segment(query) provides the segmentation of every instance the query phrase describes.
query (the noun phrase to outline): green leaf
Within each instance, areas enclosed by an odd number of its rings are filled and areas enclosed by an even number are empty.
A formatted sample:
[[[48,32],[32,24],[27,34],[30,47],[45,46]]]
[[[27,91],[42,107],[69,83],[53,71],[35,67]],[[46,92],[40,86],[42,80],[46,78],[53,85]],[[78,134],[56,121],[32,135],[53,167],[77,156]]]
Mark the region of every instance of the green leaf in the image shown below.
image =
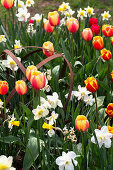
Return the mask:
[[[7,137],[2,137],[0,138],[0,142],[9,143],[7,144],[18,142],[23,145],[23,144],[19,138],[14,136],[5,136]]]

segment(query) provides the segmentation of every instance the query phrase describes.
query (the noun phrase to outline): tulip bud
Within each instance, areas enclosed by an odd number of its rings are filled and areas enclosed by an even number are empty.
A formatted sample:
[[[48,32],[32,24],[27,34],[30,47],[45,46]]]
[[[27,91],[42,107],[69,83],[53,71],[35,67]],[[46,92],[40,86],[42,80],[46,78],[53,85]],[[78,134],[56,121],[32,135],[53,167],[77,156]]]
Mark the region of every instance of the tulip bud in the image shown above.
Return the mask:
[[[103,59],[107,61],[111,59],[112,58],[112,54],[111,54],[110,50],[108,50],[104,48],[104,49],[101,50],[101,56]]]
[[[6,81],[0,81],[0,94],[3,95],[7,94],[9,89],[8,84]]]
[[[1,0],[1,4],[7,9],[12,8],[14,5],[14,0]]]
[[[81,115],[77,116],[77,117],[75,121],[75,127],[78,131],[82,131],[82,132],[86,130],[88,130],[89,126],[89,122],[85,116],[84,115]]]
[[[39,90],[45,87],[46,81],[46,79],[44,73],[42,73],[39,71],[35,71],[31,73],[31,77],[30,81],[32,86],[35,90]]]
[[[53,32],[54,28],[55,27],[51,25],[48,20],[44,23],[44,28],[46,32],[50,33]]]
[[[111,73],[111,78],[113,82],[113,70]]]
[[[92,33],[93,31],[96,37],[99,33],[99,25],[92,25],[91,27]]]
[[[48,57],[54,54],[54,50],[53,43],[52,43],[49,41],[45,42],[44,41],[43,47],[43,49],[44,47],[43,52],[46,56],[47,57]]]
[[[89,21],[90,28],[92,25],[97,25],[98,21],[98,19],[96,18],[90,18]]]
[[[98,82],[96,79],[97,78],[92,77],[88,77],[84,82],[86,87],[88,91],[93,92],[97,91],[99,87]]]
[[[93,38],[93,42],[91,43],[93,43],[93,47],[97,50],[101,50],[104,46],[104,42],[102,37],[100,36],[96,36]]]
[[[29,66],[28,66],[26,70],[26,76],[29,81],[30,81],[31,77],[31,73],[34,71],[37,71],[37,67],[33,65]]]
[[[93,35],[92,30],[89,28],[85,28],[84,30],[83,28],[82,36],[85,41],[90,41],[92,39]]]
[[[66,24],[67,28],[69,31],[69,32],[73,33],[77,32],[79,28],[79,24],[77,19],[73,18],[69,18],[68,20],[67,18]]]
[[[55,26],[59,25],[59,21],[60,21],[58,12],[56,11],[52,12],[50,12],[48,13],[48,17],[49,23],[52,25],[50,26]]]
[[[102,30],[103,34],[107,37],[109,37],[113,36],[113,26],[111,25],[104,25],[102,26]]]
[[[113,103],[109,103],[106,109],[105,108],[105,112],[109,117],[113,117]]]
[[[22,80],[18,80],[17,82],[16,80],[15,87],[16,91],[19,95],[23,95],[27,93],[27,87],[26,83]]]

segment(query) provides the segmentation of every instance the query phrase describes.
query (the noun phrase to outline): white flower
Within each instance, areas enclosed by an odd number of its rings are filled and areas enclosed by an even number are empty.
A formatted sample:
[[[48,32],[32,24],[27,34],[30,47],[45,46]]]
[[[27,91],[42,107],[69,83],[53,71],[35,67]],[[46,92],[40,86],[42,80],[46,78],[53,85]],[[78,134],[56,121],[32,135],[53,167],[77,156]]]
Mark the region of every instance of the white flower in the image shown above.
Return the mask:
[[[7,60],[3,60],[2,63],[4,66],[12,70],[13,71],[17,71],[18,69],[18,67],[14,60],[8,55],[7,58]],[[18,60],[21,61],[21,58],[17,57]]]
[[[11,120],[7,122],[10,123],[8,125],[8,127],[11,131],[14,125],[16,126],[19,126],[20,124],[20,122],[19,121],[15,121],[16,118],[14,117],[14,113],[12,116],[7,116],[9,117],[7,118]]]
[[[97,140],[97,142],[94,136],[91,138],[91,143],[92,141],[95,145],[98,141],[99,148],[101,148],[103,144],[105,144],[103,145],[107,148],[110,148],[111,146],[111,139],[109,139],[113,137],[113,134],[109,133],[108,130],[107,126],[104,126],[100,129],[102,130],[96,129],[95,128],[95,133]]]
[[[39,14],[35,14],[35,16],[30,19],[35,20],[36,20],[36,24],[39,25],[42,18],[42,13],[41,15]]]
[[[63,106],[61,102],[62,101],[58,99],[58,95],[55,91],[53,94],[54,95],[47,95],[47,97],[48,101],[52,108],[54,108],[54,109],[58,106],[62,108]]]
[[[61,25],[65,26],[66,24],[66,19],[64,18],[63,17],[60,21],[60,26],[63,26]]]
[[[51,80],[52,76],[51,78],[51,69],[47,69],[46,74],[47,72],[47,77],[46,75],[47,79],[47,80]]]
[[[34,0],[27,0],[26,3],[26,7],[30,7],[34,5]]]
[[[6,157],[5,155],[1,155],[0,158],[0,170],[16,170],[16,168],[12,167],[10,166],[12,166],[13,158],[12,156]]]
[[[32,35],[36,33],[36,29],[35,31],[33,27],[34,24],[31,23],[28,25],[27,32],[32,34]]]
[[[1,109],[5,108],[3,106],[4,102],[2,102],[1,98],[0,100],[0,109]]]
[[[69,11],[64,11],[64,14],[65,16],[70,18],[75,12],[76,11],[72,11],[72,9],[67,10]]]
[[[59,11],[63,13],[65,11],[70,9],[69,3],[66,3],[64,2],[59,6],[58,11]]]
[[[48,115],[49,113],[48,109],[44,108],[46,107],[40,106],[38,104],[37,108],[32,110],[32,112],[34,115],[34,119],[37,120],[41,118],[42,117],[44,117]]]
[[[101,14],[103,20],[108,20],[111,16],[109,13],[109,11],[106,12],[105,10],[104,13]]]
[[[41,90],[48,92],[50,92],[51,88],[48,84],[48,81],[45,75],[46,80],[45,87]]]
[[[55,122],[56,122],[57,117],[58,119],[58,114],[56,113],[55,112],[54,110],[51,114],[51,116],[45,119],[49,120],[49,125],[53,125],[54,123]]]
[[[63,129],[63,131],[65,135],[69,133],[69,132],[66,125],[65,125]]]
[[[71,101],[75,95],[76,97],[76,91],[72,91],[70,99]],[[68,94],[66,94],[65,97],[66,99],[68,96]]]
[[[17,5],[18,9],[21,8],[25,8],[24,2],[20,0],[15,0],[14,3],[15,8]]]
[[[88,105],[92,106],[95,100],[93,97],[93,95],[88,96],[87,94],[84,98],[84,102],[86,103],[86,107]]]
[[[22,49],[21,47],[22,47],[20,43],[20,40],[15,40],[14,49],[15,49],[15,53],[19,55],[21,53]],[[19,48],[20,48],[20,49],[19,50]]]
[[[55,135],[55,131],[52,129],[51,128],[48,132],[49,137],[53,137],[51,136]]]
[[[5,35],[0,35],[0,44],[2,42],[6,42],[6,40]]]
[[[23,21],[27,22],[27,20],[30,16],[30,13],[28,13],[27,8],[19,8],[18,11],[19,12],[15,15],[18,17],[18,21]]]
[[[78,12],[77,17],[80,18],[82,20],[85,18],[83,17],[87,17],[86,11],[81,9],[81,7],[78,11],[77,9],[77,14]]]
[[[40,99],[41,105],[47,109],[51,109],[51,106],[47,100],[44,99],[46,98],[40,97]]]
[[[90,16],[95,14],[94,11],[94,9],[93,8],[88,6],[87,8],[83,8],[87,11],[85,12],[88,14],[89,18]]]
[[[72,151],[68,151],[68,153],[62,152],[62,156],[60,156],[56,159],[56,163],[59,167],[59,170],[74,170],[74,166],[75,165],[76,167],[78,163],[75,159],[76,158],[76,154]],[[74,163],[74,165],[72,164]]]
[[[46,18],[43,18],[43,23],[44,23],[48,20]]]
[[[92,92],[90,92],[85,88],[87,87],[81,87],[79,84],[78,89],[78,90],[77,92],[76,90],[74,95],[79,99],[77,100],[83,99],[84,101],[85,96],[86,96]]]

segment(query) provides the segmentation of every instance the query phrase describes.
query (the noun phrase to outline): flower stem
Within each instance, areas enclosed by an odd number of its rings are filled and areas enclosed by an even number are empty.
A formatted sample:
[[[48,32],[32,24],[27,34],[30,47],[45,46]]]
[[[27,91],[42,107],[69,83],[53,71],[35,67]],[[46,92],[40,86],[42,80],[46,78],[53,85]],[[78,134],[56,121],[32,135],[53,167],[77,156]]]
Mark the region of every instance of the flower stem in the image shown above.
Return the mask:
[[[5,120],[6,120],[7,115],[6,114],[6,110],[5,99],[5,95],[3,95],[4,103],[4,108]]]
[[[24,127],[24,132],[25,130],[25,118],[24,105],[24,96],[22,94],[22,105],[23,111],[23,115]]]
[[[97,129],[99,124],[98,119],[98,111],[97,100],[96,93],[94,91],[94,95],[96,107],[96,115],[97,127]]]

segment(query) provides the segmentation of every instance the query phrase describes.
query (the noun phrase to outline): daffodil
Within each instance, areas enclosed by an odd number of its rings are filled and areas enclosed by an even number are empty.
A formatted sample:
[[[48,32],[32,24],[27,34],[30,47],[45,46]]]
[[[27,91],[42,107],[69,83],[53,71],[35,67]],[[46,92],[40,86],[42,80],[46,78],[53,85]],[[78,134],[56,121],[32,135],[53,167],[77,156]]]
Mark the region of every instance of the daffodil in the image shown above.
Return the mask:
[[[88,6],[87,8],[84,8],[86,12],[89,17],[92,15],[94,15],[94,9],[93,8]]]
[[[37,120],[48,115],[49,114],[49,110],[43,106],[39,106],[38,104],[37,108],[32,110],[32,112],[34,115],[34,119]]]
[[[37,27],[39,25],[42,19],[42,14],[35,14],[35,16],[31,18],[31,19],[36,21]]]
[[[103,20],[108,20],[111,16],[109,13],[109,11],[106,12],[105,10],[104,13],[101,14]]]
[[[0,44],[2,42],[6,42],[6,40],[5,35],[0,35]]]
[[[77,17],[80,18],[82,20],[85,18],[83,17],[87,17],[87,14],[85,10],[82,10],[81,7],[78,11],[77,9],[77,14],[78,12]]]
[[[49,131],[48,130],[48,134],[51,138],[55,133],[56,132],[52,129],[56,129],[55,128],[52,124],[50,125],[45,122],[44,123],[42,126],[43,129],[48,129]]]
[[[56,114],[54,110],[51,114],[51,116],[46,118],[48,121],[49,119],[49,125],[51,125],[55,123],[57,118],[58,118],[58,114],[57,113]]]
[[[15,52],[16,54],[20,54],[22,50],[22,48],[20,47],[22,47],[20,43],[20,40],[15,40],[15,42],[14,46]]]
[[[66,3],[64,2],[59,6],[58,11],[63,12],[69,9],[70,9],[69,3]]]
[[[14,6],[18,8],[18,9],[21,8],[25,8],[24,2],[20,0],[15,0],[14,2]]]
[[[86,103],[86,107],[88,105],[92,106],[95,100],[93,97],[93,95],[88,96],[87,94],[84,98],[84,102]]]
[[[34,0],[27,0],[26,3],[26,7],[30,7],[34,5]]]
[[[27,8],[19,8],[18,11],[19,12],[15,15],[18,17],[18,21],[22,21],[27,22],[27,21],[30,16],[30,12],[29,14]]]
[[[12,156],[6,157],[5,155],[1,155],[0,158],[0,170],[16,170],[16,168],[12,167],[10,166],[12,166],[13,158]]]
[[[20,124],[20,122],[19,121],[15,121],[16,118],[14,117],[14,113],[11,117],[9,115],[10,121],[8,121],[9,125],[8,126],[10,130],[11,130],[13,126],[19,126]]]

